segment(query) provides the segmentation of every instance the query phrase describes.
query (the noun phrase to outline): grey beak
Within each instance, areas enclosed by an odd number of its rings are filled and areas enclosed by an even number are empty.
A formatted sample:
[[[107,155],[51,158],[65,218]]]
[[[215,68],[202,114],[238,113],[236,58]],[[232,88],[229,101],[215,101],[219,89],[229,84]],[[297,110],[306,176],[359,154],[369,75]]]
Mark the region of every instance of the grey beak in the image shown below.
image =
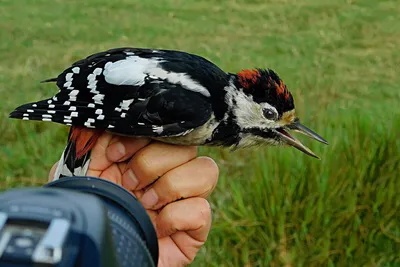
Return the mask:
[[[289,125],[288,124],[288,128],[292,130],[300,133],[310,137],[324,144],[328,145],[328,142],[323,138],[319,135],[310,129],[303,125],[298,121],[295,121],[295,122]]]
[[[298,140],[294,137],[289,134],[284,128],[279,128],[275,130],[281,137],[284,141],[284,142],[308,155],[316,158],[319,159],[319,157],[315,154],[308,148],[305,146]],[[327,144],[329,143],[323,138],[317,134],[313,131],[301,124],[300,123],[299,121],[295,121],[295,122],[291,124],[286,126],[286,129],[292,130],[301,133],[310,137],[322,143]]]

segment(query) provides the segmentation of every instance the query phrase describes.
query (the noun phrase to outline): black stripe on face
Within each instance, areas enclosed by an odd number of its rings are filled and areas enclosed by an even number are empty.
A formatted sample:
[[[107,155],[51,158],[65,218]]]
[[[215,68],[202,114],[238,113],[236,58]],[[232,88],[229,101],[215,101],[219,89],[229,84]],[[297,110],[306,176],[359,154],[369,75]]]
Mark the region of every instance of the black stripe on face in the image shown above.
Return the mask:
[[[279,140],[279,134],[269,129],[251,128],[247,128],[242,130],[243,133],[248,133],[257,136],[267,139],[270,139]]]

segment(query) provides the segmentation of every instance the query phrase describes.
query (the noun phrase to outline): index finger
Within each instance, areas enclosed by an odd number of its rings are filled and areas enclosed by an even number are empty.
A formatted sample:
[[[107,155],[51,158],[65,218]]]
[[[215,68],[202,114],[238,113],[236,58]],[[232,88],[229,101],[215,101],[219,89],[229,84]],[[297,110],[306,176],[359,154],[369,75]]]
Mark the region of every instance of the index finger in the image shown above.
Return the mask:
[[[98,139],[94,147],[92,148],[89,167],[86,175],[91,176],[99,176],[102,172],[108,168],[114,163],[123,161],[133,156],[136,152],[150,143],[150,139],[144,138],[124,137],[118,136],[105,132]],[[58,162],[51,168],[49,175],[49,181],[51,181],[54,175]]]
[[[89,166],[88,175],[93,175],[97,176],[99,172],[103,171],[109,167],[116,162],[121,162],[133,156],[136,152],[150,143],[150,139],[144,138],[124,137],[115,135],[105,132],[97,141],[91,152],[91,161]]]
[[[210,204],[204,198],[196,197],[186,199],[170,203],[161,210],[155,220],[155,226],[158,237],[160,238],[173,235],[178,232],[184,231],[192,238],[201,242],[205,242],[211,227],[212,217]]]

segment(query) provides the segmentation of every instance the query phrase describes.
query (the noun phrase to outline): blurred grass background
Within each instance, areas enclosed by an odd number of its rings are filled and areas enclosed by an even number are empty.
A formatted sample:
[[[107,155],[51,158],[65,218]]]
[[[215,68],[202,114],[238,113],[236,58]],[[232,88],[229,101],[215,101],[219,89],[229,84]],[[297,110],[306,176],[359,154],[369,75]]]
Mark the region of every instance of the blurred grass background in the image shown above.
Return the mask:
[[[93,53],[109,48],[125,46],[176,49],[203,55],[227,71],[236,72],[244,68],[269,67],[277,71],[294,94],[298,114],[304,123],[327,139],[331,145],[326,146],[301,138],[322,160],[318,161],[293,149],[268,148],[243,150],[232,153],[218,149],[202,149],[201,153],[215,158],[221,169],[220,181],[211,201],[214,213],[214,224],[208,241],[192,266],[400,266],[400,74],[400,2],[396,0],[256,0],[217,1],[173,0],[151,1],[127,0],[34,0],[0,0],[0,188],[40,185],[45,182],[49,168],[58,159],[66,141],[67,127],[48,123],[12,121],[6,117],[18,105],[50,96],[58,90],[53,85],[39,84],[40,80],[55,76],[74,61]]]

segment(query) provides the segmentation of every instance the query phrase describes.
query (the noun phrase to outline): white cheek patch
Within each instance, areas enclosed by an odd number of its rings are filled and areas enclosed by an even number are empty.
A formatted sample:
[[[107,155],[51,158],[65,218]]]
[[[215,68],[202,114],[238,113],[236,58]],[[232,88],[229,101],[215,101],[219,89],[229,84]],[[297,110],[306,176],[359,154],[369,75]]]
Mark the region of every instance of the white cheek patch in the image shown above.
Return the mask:
[[[225,89],[227,92],[226,99],[228,104],[231,108],[237,120],[238,125],[242,128],[271,128],[275,126],[275,122],[266,119],[263,113],[263,106],[253,101],[252,97],[248,96],[241,91],[235,88],[229,87]]]
[[[224,89],[227,91],[226,97],[226,101],[231,108],[236,118],[238,124],[242,129],[247,128],[260,128],[258,129],[268,128],[270,129],[280,127],[279,123],[273,120],[269,120],[264,116],[263,109],[267,108],[272,110],[278,113],[276,108],[267,103],[260,104],[254,101],[251,96],[246,95],[243,91],[237,89],[233,86],[229,86]]]

